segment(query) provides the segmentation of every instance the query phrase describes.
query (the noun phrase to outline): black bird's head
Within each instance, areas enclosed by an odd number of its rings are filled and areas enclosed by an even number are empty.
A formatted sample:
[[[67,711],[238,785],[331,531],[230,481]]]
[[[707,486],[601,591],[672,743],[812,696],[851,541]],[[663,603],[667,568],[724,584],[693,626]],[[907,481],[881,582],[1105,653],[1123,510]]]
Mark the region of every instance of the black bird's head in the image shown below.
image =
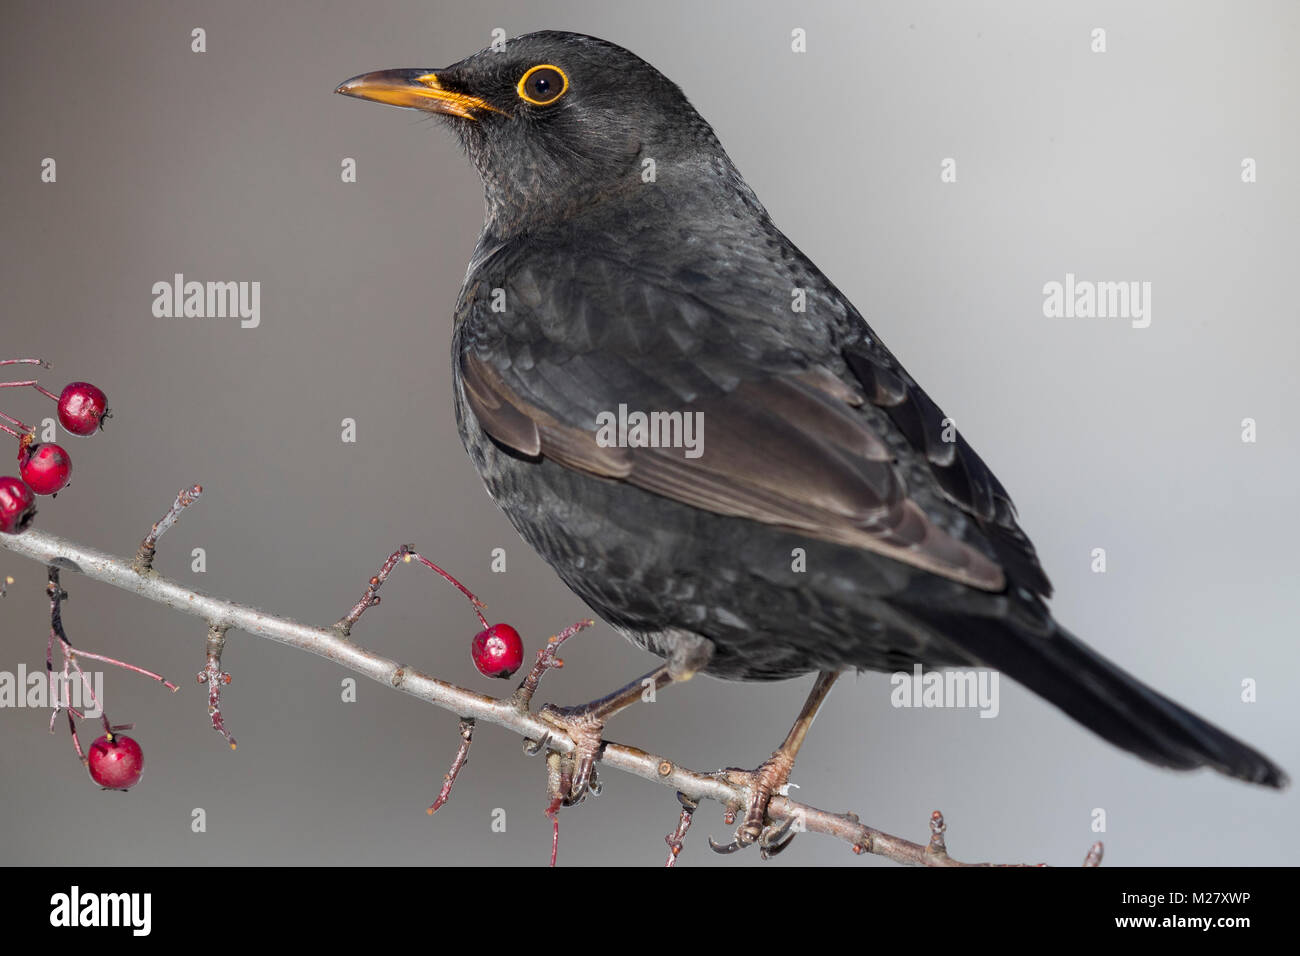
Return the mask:
[[[652,159],[656,181],[666,175],[697,173],[736,181],[747,192],[708,124],[696,112],[679,88],[650,64],[617,45],[590,36],[550,31],[524,35],[488,48],[446,68],[385,70],[354,76],[336,89],[338,93],[437,114],[451,123],[485,183],[488,229],[501,235],[519,231],[533,221],[553,222],[588,204],[639,184]]]

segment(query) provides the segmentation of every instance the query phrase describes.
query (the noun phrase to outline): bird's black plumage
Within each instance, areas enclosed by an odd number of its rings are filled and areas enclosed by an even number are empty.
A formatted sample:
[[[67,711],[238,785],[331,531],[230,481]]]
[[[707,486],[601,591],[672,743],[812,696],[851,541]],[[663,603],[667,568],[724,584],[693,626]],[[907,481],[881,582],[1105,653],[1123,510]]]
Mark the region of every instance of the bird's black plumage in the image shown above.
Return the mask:
[[[1006,490],[840,291],[776,227],[706,124],[675,85],[647,63],[613,43],[551,31],[525,36],[441,70],[367,73],[339,90],[447,115],[486,184],[487,218],[457,305],[453,349],[456,414],[463,440],[490,493],[521,534],[598,614],[630,638],[662,655],[701,641],[713,651],[705,672],[727,679],[771,680],[817,671],[957,665],[994,667],[1031,688],[1110,741],[1162,766],[1209,767],[1254,782],[1281,786],[1286,775],[1268,759],[1122,672],[1056,625],[1045,603],[1052,590]],[[703,455],[689,459],[680,448],[606,447],[597,441],[598,415],[620,407],[703,413]],[[546,82],[525,85],[539,66]]]

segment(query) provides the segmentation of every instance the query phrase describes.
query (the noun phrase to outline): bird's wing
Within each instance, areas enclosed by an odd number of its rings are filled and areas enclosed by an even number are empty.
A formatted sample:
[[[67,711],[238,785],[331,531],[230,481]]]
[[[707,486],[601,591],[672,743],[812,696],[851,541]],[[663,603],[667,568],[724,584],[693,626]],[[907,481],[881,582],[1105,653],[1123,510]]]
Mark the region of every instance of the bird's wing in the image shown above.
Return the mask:
[[[678,291],[650,284],[563,276],[514,264],[507,282],[506,313],[482,322],[489,310],[486,283],[482,299],[471,288],[458,331],[457,361],[467,403],[485,433],[521,456],[547,459],[568,468],[629,484],[700,509],[756,521],[876,553],[981,590],[1001,591],[1008,579],[991,548],[981,548],[942,526],[907,490],[895,454],[879,431],[890,423],[857,391],[819,362],[764,351],[762,334],[735,335],[734,322],[709,321],[706,308]],[[683,447],[621,447],[602,439],[600,415],[617,416],[620,404],[630,412],[681,413],[703,422],[701,454],[691,458]],[[734,335],[730,343],[709,340]]]
[[[1041,597],[1050,597],[1053,588],[1040,563],[1031,541],[1018,525],[1015,507],[1006,489],[937,405],[886,351],[852,347],[844,349],[844,359],[872,404],[884,410],[912,447],[923,454],[931,472],[948,499],[974,518],[1011,580]]]
[[[623,447],[602,443],[601,430],[561,419],[520,390],[488,362],[467,351],[462,357],[461,373],[469,406],[485,431],[497,441],[526,456],[547,458],[563,466],[630,484],[701,509],[799,531],[817,538],[866,549],[984,590],[999,591],[1006,585],[1000,566],[983,553],[940,528],[906,494],[887,449],[840,400],[800,377],[774,376],[748,380],[721,396],[697,400],[678,409],[635,409],[631,411],[679,413],[671,427],[693,414],[702,425],[699,458],[688,457],[684,447]],[[607,412],[616,419],[617,395],[610,394]]]

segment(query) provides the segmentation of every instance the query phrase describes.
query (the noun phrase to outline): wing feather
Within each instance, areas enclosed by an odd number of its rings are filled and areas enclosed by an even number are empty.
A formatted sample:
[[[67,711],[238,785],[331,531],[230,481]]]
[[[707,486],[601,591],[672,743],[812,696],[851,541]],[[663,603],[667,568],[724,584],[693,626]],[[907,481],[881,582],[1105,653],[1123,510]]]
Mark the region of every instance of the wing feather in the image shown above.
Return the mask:
[[[601,446],[591,425],[598,409],[586,409],[586,426],[561,420],[513,389],[495,366],[468,350],[461,355],[462,378],[470,408],[488,435],[525,456],[548,458],[565,467],[630,484],[696,508],[773,525],[848,546],[862,548],[986,591],[1001,591],[1007,582],[997,562],[938,526],[906,493],[887,447],[852,406],[862,399],[846,387],[831,388],[825,369],[799,375],[770,375],[744,381],[725,393],[702,397],[680,409],[686,414],[700,412],[706,435],[699,458],[687,457],[682,448]]]

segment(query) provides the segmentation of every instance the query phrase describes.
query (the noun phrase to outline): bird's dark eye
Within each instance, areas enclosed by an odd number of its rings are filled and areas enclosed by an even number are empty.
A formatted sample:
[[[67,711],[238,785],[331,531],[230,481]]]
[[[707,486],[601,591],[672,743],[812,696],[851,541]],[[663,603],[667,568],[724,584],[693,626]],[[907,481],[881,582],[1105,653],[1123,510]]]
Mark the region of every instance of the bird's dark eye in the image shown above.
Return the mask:
[[[539,65],[528,70],[519,81],[517,88],[518,95],[524,100],[534,105],[547,105],[556,101],[566,92],[568,85],[567,75],[557,67],[550,65]]]

